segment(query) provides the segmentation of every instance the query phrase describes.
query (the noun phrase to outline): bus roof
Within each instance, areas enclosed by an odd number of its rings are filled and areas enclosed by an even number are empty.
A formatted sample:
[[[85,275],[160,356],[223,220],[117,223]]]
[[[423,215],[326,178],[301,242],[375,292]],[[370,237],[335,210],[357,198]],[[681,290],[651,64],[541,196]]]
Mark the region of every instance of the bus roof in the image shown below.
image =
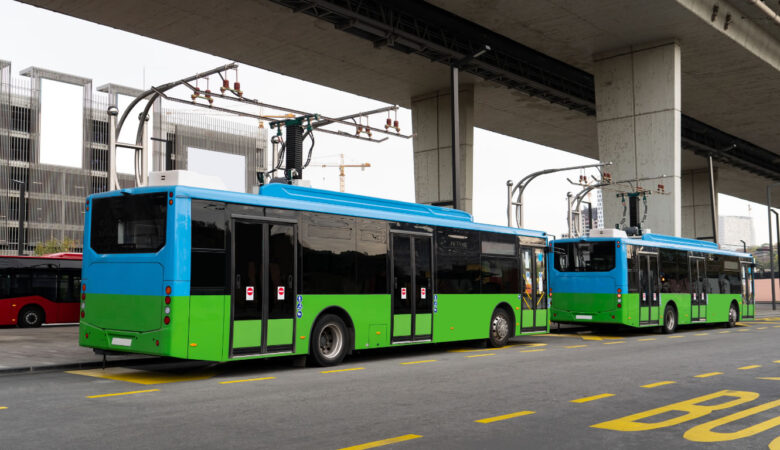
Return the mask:
[[[260,187],[259,194],[252,194],[184,186],[164,186],[131,188],[91,195],[89,198],[98,198],[149,193],[174,191],[176,196],[219,201],[242,204],[327,213],[428,225],[453,227],[534,237],[547,238],[546,232],[514,228],[474,222],[471,214],[463,211],[441,207],[318,189],[277,183]]]
[[[611,241],[619,241],[626,244],[647,246],[680,250],[735,256],[747,258],[752,258],[751,254],[720,249],[716,243],[687,238],[648,233],[641,236],[629,237],[586,237],[559,239],[553,241],[553,243],[584,242]]]

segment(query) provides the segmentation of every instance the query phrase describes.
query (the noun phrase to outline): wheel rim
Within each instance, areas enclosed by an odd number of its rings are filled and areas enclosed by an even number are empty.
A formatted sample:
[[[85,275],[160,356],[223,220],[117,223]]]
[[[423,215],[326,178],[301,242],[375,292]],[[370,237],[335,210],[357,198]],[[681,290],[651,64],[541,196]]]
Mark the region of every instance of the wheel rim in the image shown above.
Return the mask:
[[[672,330],[673,329],[675,324],[675,319],[674,314],[671,310],[667,312],[666,317],[666,326],[668,330]]]
[[[730,312],[729,319],[731,323],[736,323],[737,319],[737,312],[735,307],[734,309],[733,305],[730,309]]]
[[[499,314],[494,319],[492,325],[492,331],[494,336],[499,340],[503,340],[508,335],[509,329],[508,321],[506,319],[503,315]]]
[[[321,331],[319,337],[319,348],[322,356],[328,359],[334,359],[341,351],[343,344],[343,334],[341,329],[334,324],[327,324]]]
[[[36,312],[32,311],[27,313],[24,317],[25,323],[29,325],[33,325],[37,323],[38,321],[38,316]]]

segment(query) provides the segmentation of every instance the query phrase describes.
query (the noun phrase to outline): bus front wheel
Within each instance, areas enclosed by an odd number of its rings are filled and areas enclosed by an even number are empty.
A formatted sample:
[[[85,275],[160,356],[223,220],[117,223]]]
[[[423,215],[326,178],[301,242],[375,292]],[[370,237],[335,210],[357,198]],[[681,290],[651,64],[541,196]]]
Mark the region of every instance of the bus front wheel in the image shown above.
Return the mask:
[[[348,348],[348,336],[346,327],[344,321],[336,315],[328,314],[320,319],[315,327],[311,343],[311,351],[317,364],[321,366],[332,366],[341,363],[347,352]]]
[[[739,315],[737,306],[735,303],[731,303],[729,310],[729,312],[728,321],[726,325],[729,329],[735,327],[738,320]]]
[[[40,327],[44,321],[44,312],[40,307],[36,306],[27,306],[20,311],[18,319],[18,326],[23,328]]]
[[[510,320],[506,311],[502,308],[496,308],[491,319],[489,337],[488,342],[491,347],[502,347],[507,345],[510,335]]]
[[[667,305],[664,312],[664,319],[662,329],[663,333],[667,334],[674,333],[677,327],[677,313],[675,308],[671,305]]]

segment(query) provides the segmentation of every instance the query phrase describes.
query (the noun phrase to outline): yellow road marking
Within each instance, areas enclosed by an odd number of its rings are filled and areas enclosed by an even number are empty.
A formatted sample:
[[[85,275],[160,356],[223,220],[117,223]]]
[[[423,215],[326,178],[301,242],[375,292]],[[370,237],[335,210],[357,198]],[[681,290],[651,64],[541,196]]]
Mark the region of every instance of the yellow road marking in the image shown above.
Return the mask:
[[[539,352],[547,350],[545,349],[532,349],[528,350],[521,350],[520,352],[526,353],[527,352]]]
[[[775,363],[780,363],[780,360],[774,360],[776,361],[772,361]]]
[[[747,328],[743,328],[741,329],[736,330],[740,332],[747,331],[751,331]]]
[[[540,347],[547,346],[547,344],[545,343],[523,343],[525,344],[520,344],[520,346],[529,347]]]
[[[363,370],[366,368],[362,367],[356,367],[358,368],[353,368],[341,369],[331,370],[321,371],[321,373],[325,374],[330,373],[334,373],[352,371]]]
[[[228,384],[246,382],[256,381],[271,380],[277,378],[275,377],[264,377],[260,378],[256,378],[237,380],[225,381],[219,383],[221,384]]]
[[[67,371],[66,373],[78,375],[94,377],[145,385],[149,385],[202,380],[211,378],[215,375],[212,373],[203,373],[187,374],[155,372],[117,367],[118,368],[95,369]]]
[[[673,384],[677,383],[674,381],[660,381],[662,382],[658,382],[645,385],[641,386],[643,388],[653,388],[665,385]]]
[[[682,338],[686,336],[683,335],[675,335],[671,336],[667,336],[667,338]]]
[[[730,330],[725,330],[727,331],[720,331],[719,334],[723,334],[730,333]]]
[[[4,410],[9,408],[8,407],[2,406],[0,406],[0,410]]]
[[[758,327],[757,330],[763,330],[769,328],[765,326],[763,327]]]
[[[89,396],[85,397],[90,399],[108,397],[119,396],[137,394],[144,393],[157,392],[160,390],[158,389],[152,389],[148,390],[143,390],[126,392],[96,395]]]
[[[697,375],[694,377],[701,378],[705,378],[714,376],[721,375],[724,373],[722,372],[709,372],[711,373],[706,373]]]
[[[779,436],[770,442],[768,446],[769,450],[780,450],[780,436]]]
[[[607,393],[603,393],[605,394],[601,394],[572,400],[569,402],[576,403],[584,403],[604,398],[610,397],[615,395],[616,394]]]
[[[657,339],[655,338],[640,338],[642,339],[638,339],[638,341],[653,341]]]
[[[584,340],[593,340],[597,341],[606,340],[620,340],[625,338],[613,336],[609,336],[587,335],[580,335],[580,337]]]
[[[482,352],[486,351],[484,348],[482,349],[456,349],[448,350],[448,352],[460,353],[477,352]],[[518,345],[519,344],[512,344],[501,347],[492,348],[489,350],[493,351],[506,349],[514,347]],[[543,344],[541,345],[545,345],[547,344]]]
[[[620,344],[622,344],[626,342],[624,341],[617,341],[615,342],[606,342],[602,343],[605,345]]]
[[[695,336],[706,336],[710,334],[708,333],[699,333],[695,334]]]
[[[419,364],[426,363],[435,362],[438,360],[422,360],[418,361],[413,361],[400,363],[403,365]]]
[[[535,414],[535,411],[521,411],[513,413],[492,417],[483,419],[475,420],[475,422],[480,423],[490,423],[494,422],[508,419],[528,415]]]
[[[360,450],[373,448],[387,445],[391,444],[410,440],[423,437],[420,435],[408,434],[405,435],[387,439],[370,442],[354,446],[342,448],[341,450]]]
[[[571,346],[566,346],[565,348],[569,349],[580,348],[587,347],[587,345],[573,345]]]
[[[757,377],[757,379],[767,380],[776,381],[780,381],[780,377]]]
[[[466,357],[471,358],[475,357],[490,356],[495,356],[495,353],[484,353],[482,354],[470,355],[466,355]]]
[[[748,365],[750,366],[744,366],[737,369],[739,370],[749,370],[761,367],[761,365]]]
[[[780,328],[780,325],[774,325],[773,328]]]

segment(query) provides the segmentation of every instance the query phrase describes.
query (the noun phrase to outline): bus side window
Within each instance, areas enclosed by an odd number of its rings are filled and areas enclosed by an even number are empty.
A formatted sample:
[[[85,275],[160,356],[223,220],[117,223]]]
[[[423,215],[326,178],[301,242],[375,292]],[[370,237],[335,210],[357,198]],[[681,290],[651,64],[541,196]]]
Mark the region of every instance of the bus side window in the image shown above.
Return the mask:
[[[10,296],[11,280],[11,276],[7,269],[0,272],[0,298],[4,298]]]
[[[626,245],[628,280],[628,293],[640,293],[639,267],[638,269],[639,260],[636,256],[636,250],[634,246],[630,245]]]

